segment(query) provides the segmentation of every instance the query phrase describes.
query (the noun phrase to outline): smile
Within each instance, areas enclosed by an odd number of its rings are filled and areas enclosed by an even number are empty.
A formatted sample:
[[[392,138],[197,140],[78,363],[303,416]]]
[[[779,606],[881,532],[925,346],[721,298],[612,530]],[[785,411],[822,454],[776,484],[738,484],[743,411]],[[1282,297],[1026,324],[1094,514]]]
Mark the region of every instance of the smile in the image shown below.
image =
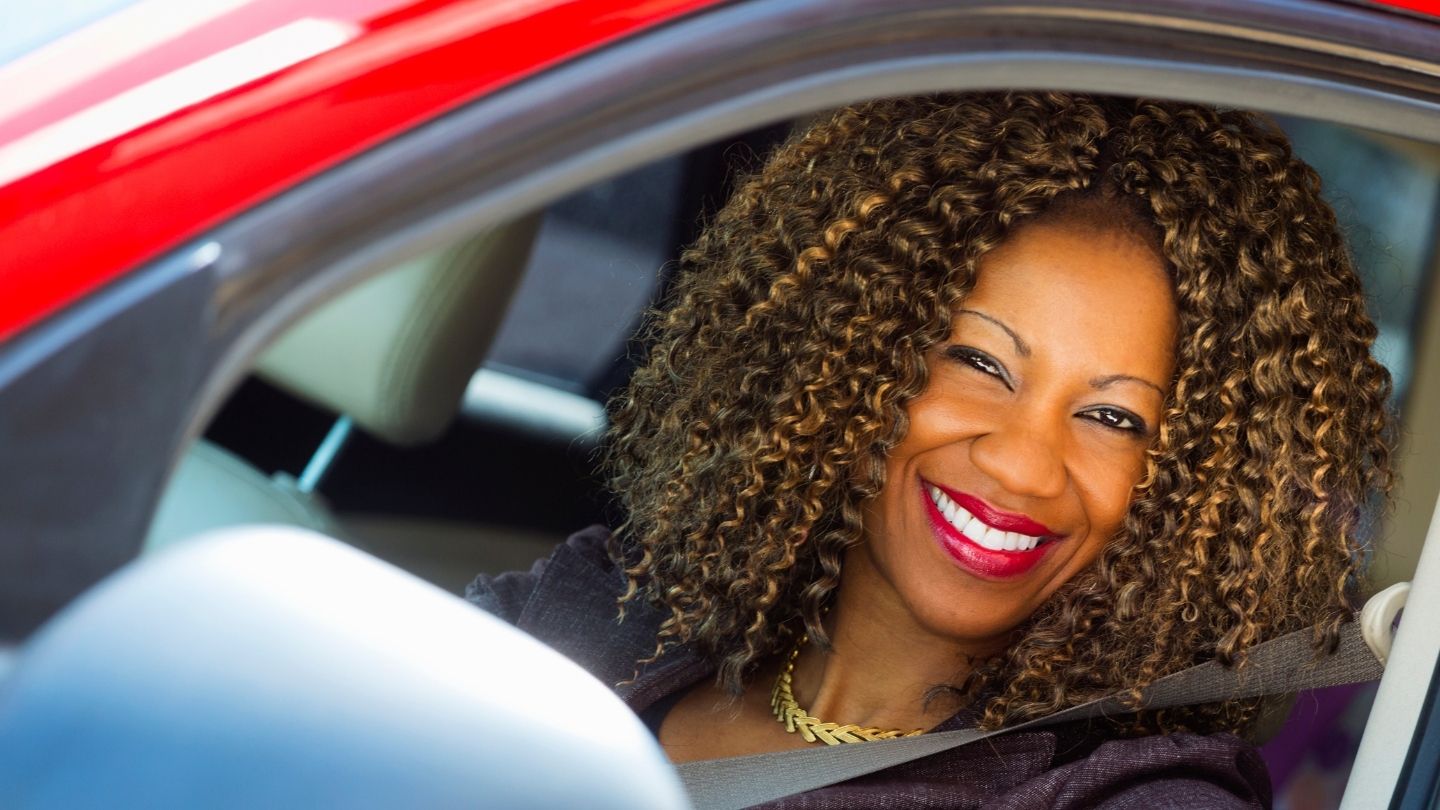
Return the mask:
[[[921,479],[921,487],[928,516],[941,546],[961,567],[982,578],[1005,579],[1025,573],[1043,558],[1056,537],[1049,529],[1027,517],[1000,512],[977,498],[948,491]]]

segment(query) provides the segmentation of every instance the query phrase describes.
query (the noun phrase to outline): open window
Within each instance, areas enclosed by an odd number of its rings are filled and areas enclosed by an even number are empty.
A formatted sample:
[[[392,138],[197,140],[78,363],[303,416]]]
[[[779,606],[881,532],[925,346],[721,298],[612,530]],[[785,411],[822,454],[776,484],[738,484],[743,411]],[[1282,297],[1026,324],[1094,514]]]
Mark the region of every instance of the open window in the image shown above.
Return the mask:
[[[698,176],[724,176],[734,145],[662,160],[590,186],[534,214],[465,238],[364,282],[290,327],[258,360],[256,375],[239,389],[183,463],[160,512],[162,525],[178,512],[210,525],[231,516],[201,489],[215,486],[213,466],[229,469],[247,459],[268,474],[272,498],[299,509],[294,518],[272,514],[267,520],[299,523],[336,535],[457,593],[475,573],[525,568],[573,529],[607,520],[603,487],[593,467],[606,390],[623,381],[642,313],[664,286],[681,242],[706,212],[682,193]],[[1430,302],[1440,265],[1432,223],[1440,216],[1440,151],[1423,143],[1287,115],[1280,119],[1302,157],[1319,171],[1348,238],[1381,334],[1376,352],[1395,378],[1394,401],[1408,444],[1402,453],[1403,491],[1376,553],[1376,589],[1411,576],[1424,526],[1415,527],[1414,503],[1432,503],[1440,491],[1416,442],[1435,432],[1431,415],[1440,411],[1433,370],[1440,301]],[[1375,690],[1373,685],[1302,694],[1265,749],[1279,795],[1341,795]],[[392,374],[381,387],[374,363],[397,362],[432,367],[458,352],[469,364],[451,362],[446,383]],[[445,306],[417,307],[405,290],[419,283],[439,284]],[[438,393],[445,407],[430,407],[429,426],[415,426],[426,393]],[[429,345],[394,330],[429,323]],[[474,284],[433,281],[447,272],[474,275]],[[750,144],[780,137],[784,126],[748,135]],[[177,527],[160,526],[151,543],[172,541]],[[695,199],[711,200],[724,193],[723,182]],[[470,329],[444,329],[447,312]],[[343,385],[346,374],[367,384]],[[219,503],[235,496],[220,487]]]

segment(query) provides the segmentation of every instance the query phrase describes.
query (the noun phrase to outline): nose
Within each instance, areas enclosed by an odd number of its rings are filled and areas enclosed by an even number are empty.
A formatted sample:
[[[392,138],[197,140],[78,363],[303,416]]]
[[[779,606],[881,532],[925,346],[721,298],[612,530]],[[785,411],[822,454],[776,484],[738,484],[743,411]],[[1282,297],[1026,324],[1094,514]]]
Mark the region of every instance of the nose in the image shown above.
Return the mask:
[[[993,424],[991,430],[975,438],[971,445],[971,458],[977,469],[993,479],[1009,492],[1018,496],[1036,498],[1054,498],[1064,493],[1068,475],[1065,464],[1063,431],[1043,418],[1038,418],[1022,409],[1017,409]]]

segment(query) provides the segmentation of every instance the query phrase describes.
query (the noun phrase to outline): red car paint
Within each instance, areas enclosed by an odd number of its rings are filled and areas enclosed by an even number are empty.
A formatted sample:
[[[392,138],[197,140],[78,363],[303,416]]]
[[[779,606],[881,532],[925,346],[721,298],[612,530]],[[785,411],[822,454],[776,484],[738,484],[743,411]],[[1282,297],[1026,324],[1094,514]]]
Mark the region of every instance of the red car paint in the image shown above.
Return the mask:
[[[1440,17],[1440,0],[1373,0],[1376,4],[1409,10],[1432,16]]]
[[[0,342],[109,282],[247,208],[407,129],[580,54],[721,2],[717,0],[235,0],[216,12],[194,11],[181,2],[142,2],[0,68],[0,242]],[[197,87],[191,74],[232,49],[266,52],[267,37],[318,33],[329,39],[244,81]],[[1440,0],[1376,0],[1391,7],[1440,17]],[[164,38],[155,34],[183,10],[192,23]],[[53,137],[68,126],[76,141]]]
[[[0,86],[23,89],[16,99],[0,101],[0,320],[1,341],[209,227],[394,135],[567,59],[719,1],[707,0],[250,0],[131,54],[129,44],[164,17],[144,2],[0,68]],[[204,58],[238,47],[267,36],[300,45],[302,59],[228,88],[223,73],[245,63],[203,63]],[[121,129],[97,144],[83,137],[118,120]],[[68,153],[62,136],[68,120],[77,143]],[[306,56],[304,37],[319,33],[315,54]],[[274,53],[271,40],[260,40],[255,54]],[[203,78],[219,89],[205,94]],[[202,98],[187,99],[199,84]]]

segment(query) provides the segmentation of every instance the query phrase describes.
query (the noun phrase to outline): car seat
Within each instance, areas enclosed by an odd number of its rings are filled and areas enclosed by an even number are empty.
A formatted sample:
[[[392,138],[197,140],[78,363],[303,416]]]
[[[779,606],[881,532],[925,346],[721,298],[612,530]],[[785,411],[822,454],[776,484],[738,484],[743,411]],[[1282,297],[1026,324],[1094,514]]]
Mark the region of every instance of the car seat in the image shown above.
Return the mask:
[[[158,507],[143,549],[148,553],[212,528],[255,523],[297,525],[343,539],[347,534],[314,489],[339,440],[352,424],[383,440],[404,447],[436,438],[457,415],[467,384],[482,361],[525,266],[541,218],[533,214],[420,257],[357,286],[307,316],[279,338],[258,361],[256,371],[262,378],[305,400],[339,415],[335,429],[299,479],[280,472],[270,477],[231,452],[203,439],[196,441],[181,460]]]

